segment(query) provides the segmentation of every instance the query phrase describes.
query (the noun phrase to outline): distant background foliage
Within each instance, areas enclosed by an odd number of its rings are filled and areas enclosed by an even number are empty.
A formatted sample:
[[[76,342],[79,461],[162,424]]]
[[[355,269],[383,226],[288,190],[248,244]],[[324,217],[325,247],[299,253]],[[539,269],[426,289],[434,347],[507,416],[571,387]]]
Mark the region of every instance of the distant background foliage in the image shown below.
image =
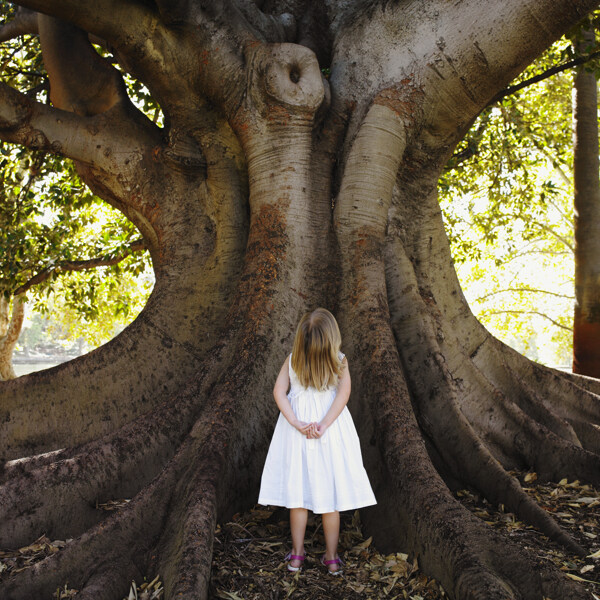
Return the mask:
[[[530,358],[548,364],[568,367],[572,359],[572,332],[574,289],[572,93],[574,69],[569,69],[505,97],[482,112],[448,164],[439,182],[440,199],[458,275],[472,310],[492,333]],[[580,55],[574,51],[572,42],[581,34],[579,28],[555,44],[523,73],[514,84],[527,80]],[[599,74],[599,63],[597,59],[585,63],[585,68]],[[597,45],[585,49],[590,54],[598,51]],[[599,15],[595,12],[592,18],[596,22]]]

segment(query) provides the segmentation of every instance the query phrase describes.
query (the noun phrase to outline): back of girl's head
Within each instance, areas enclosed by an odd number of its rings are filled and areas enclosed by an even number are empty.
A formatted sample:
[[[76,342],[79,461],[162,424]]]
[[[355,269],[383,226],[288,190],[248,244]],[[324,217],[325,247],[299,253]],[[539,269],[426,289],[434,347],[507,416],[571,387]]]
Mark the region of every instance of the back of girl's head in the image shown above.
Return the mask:
[[[341,362],[338,355],[341,345],[341,337],[338,325],[332,314],[324,308],[319,308],[304,315],[300,321],[296,332],[292,354],[292,367],[302,385],[306,387],[313,387],[322,390],[332,385],[336,385],[342,369]]]

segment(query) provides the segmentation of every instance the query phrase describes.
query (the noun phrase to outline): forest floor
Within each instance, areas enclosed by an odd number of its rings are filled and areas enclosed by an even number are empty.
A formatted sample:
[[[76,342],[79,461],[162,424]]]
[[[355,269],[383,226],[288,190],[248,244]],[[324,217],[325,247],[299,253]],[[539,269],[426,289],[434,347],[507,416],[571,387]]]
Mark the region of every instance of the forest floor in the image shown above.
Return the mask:
[[[310,514],[305,543],[307,558],[300,573],[288,573],[284,558],[290,547],[288,514],[286,510],[258,506],[246,513],[235,515],[231,521],[218,527],[215,539],[210,597],[228,600],[282,600],[288,598],[295,600],[363,600],[384,598],[391,600],[433,600],[447,598],[440,584],[420,571],[417,560],[403,553],[383,555],[373,546],[371,538],[364,538],[358,513],[342,513],[342,522],[339,553],[345,564],[343,576],[330,576],[319,562],[325,548],[320,519]],[[535,473],[516,474],[526,490],[567,529],[590,554],[585,558],[571,555],[531,527],[519,522],[512,513],[504,512],[503,507],[493,507],[485,500],[467,490],[460,490],[455,494],[461,502],[492,527],[501,531],[541,562],[552,562],[570,578],[578,581],[590,591],[592,599],[600,600],[600,491],[578,482],[537,483]]]
[[[217,526],[209,598],[230,600],[343,600],[364,600],[384,598],[391,600],[435,600],[447,597],[439,583],[420,572],[417,560],[403,553],[383,555],[373,546],[371,538],[364,538],[358,512],[343,513],[339,553],[345,563],[343,575],[332,577],[319,562],[325,546],[319,517],[310,514],[305,543],[307,558],[300,573],[287,572],[284,557],[290,549],[288,510],[257,506],[246,513],[235,515],[231,521]],[[525,489],[568,530],[590,554],[584,558],[571,555],[531,527],[519,522],[512,513],[504,512],[503,507],[494,507],[472,492],[463,489],[455,493],[458,499],[493,528],[500,530],[541,562],[551,562],[567,576],[587,588],[594,600],[600,600],[600,491],[578,482],[538,483],[534,473],[516,474]],[[0,550],[0,580],[28,567],[58,551],[71,541],[50,540],[43,536],[25,548]],[[129,595],[123,600],[159,600],[164,594],[159,574],[151,581],[132,583]],[[72,598],[78,591],[65,586],[50,592],[55,600]],[[98,510],[118,510],[128,500],[119,500],[98,506]]]

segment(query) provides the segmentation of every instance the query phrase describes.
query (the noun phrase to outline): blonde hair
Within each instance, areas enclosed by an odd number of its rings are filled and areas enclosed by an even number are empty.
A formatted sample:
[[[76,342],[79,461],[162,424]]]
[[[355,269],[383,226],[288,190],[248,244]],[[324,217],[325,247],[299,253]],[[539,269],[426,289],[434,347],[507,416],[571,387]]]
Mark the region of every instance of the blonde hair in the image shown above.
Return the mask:
[[[319,390],[323,390],[330,386],[336,385],[342,371],[342,363],[339,356],[341,344],[341,337],[338,325],[333,315],[327,310],[323,308],[319,308],[304,315],[300,321],[296,333],[292,352],[291,365],[301,384],[305,387],[313,387]]]

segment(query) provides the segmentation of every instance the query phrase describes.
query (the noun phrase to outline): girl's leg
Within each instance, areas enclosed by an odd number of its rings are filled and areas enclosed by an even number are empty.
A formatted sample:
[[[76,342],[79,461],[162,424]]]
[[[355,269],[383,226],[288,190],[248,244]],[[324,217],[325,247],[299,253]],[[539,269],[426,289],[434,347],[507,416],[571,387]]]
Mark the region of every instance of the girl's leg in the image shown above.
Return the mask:
[[[337,550],[339,538],[340,520],[340,516],[338,511],[322,514],[322,519],[324,535],[326,544],[325,559],[330,560],[337,558]],[[328,565],[329,571],[336,571],[340,568],[338,564],[332,564]]]
[[[308,510],[303,508],[292,508],[290,511],[290,525],[292,540],[292,554],[295,555],[302,556],[305,554],[304,545],[304,539],[307,522]],[[293,567],[300,567],[303,562],[296,560],[291,560],[289,564]]]

